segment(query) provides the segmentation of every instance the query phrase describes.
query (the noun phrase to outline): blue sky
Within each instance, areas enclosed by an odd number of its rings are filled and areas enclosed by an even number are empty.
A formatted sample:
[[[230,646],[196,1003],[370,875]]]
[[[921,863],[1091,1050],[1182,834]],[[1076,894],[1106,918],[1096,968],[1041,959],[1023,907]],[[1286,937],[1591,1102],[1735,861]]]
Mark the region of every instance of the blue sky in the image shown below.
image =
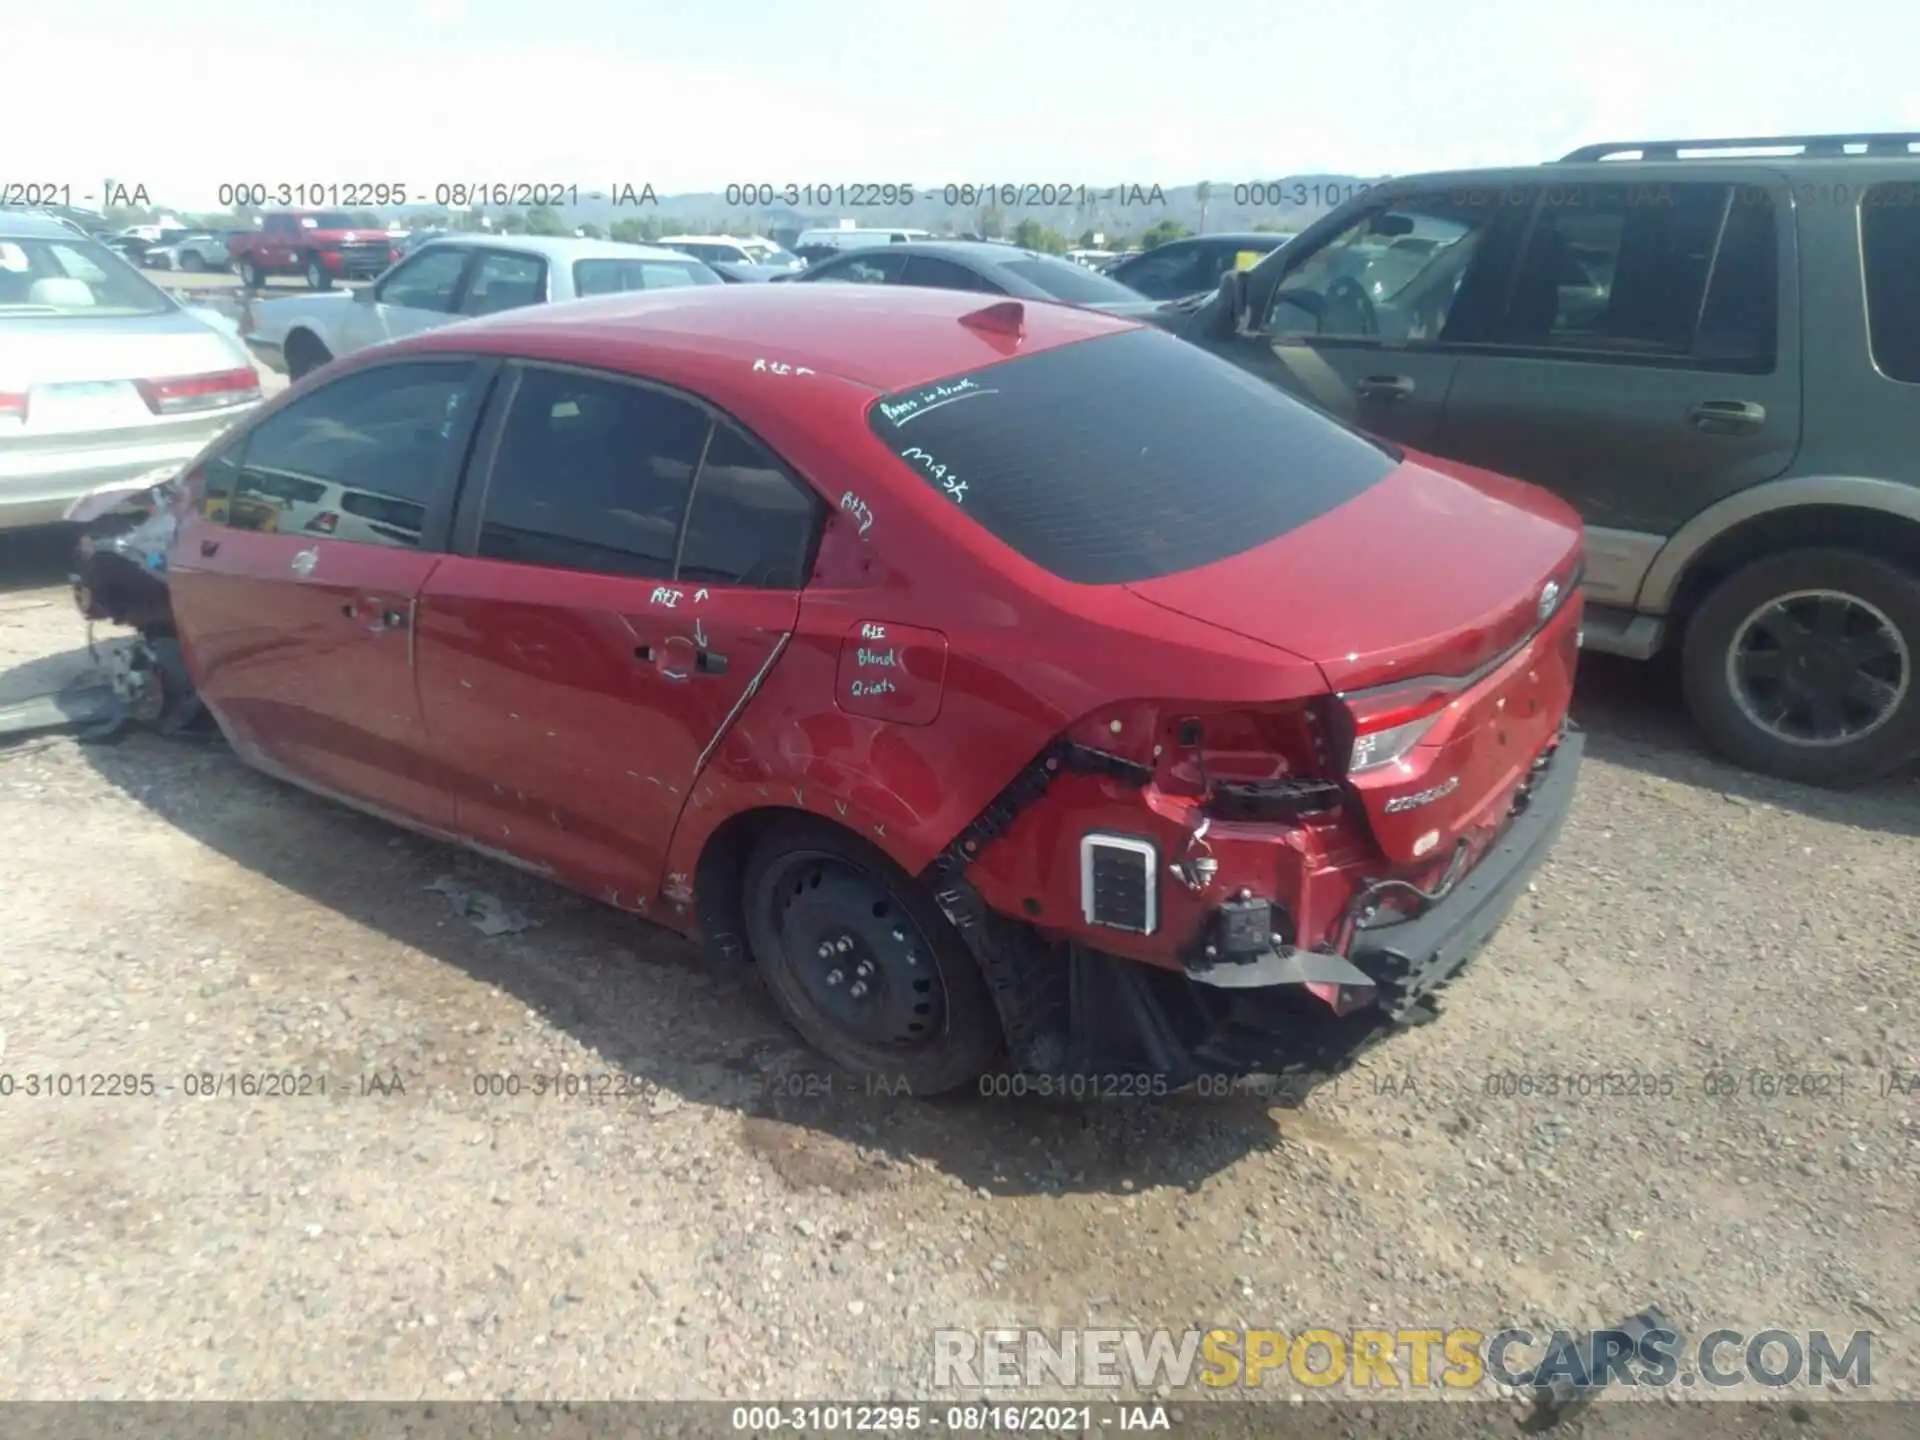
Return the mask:
[[[1599,139],[1920,127],[1920,6],[1861,0],[1561,0],[1344,0],[1312,8],[1228,0],[962,0],[758,0],[312,0],[57,0],[12,7],[0,53],[6,100],[0,180],[72,182],[76,195],[109,174],[184,208],[211,207],[220,182],[489,181],[651,182],[661,192],[720,189],[729,182],[1228,182],[1315,171],[1373,174],[1539,160]]]

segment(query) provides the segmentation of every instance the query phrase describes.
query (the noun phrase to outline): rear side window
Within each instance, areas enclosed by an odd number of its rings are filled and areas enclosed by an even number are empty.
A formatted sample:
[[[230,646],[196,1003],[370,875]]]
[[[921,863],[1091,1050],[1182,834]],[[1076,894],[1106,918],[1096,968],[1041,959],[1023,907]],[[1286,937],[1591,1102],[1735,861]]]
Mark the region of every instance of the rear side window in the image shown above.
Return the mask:
[[[238,529],[303,534],[380,545],[419,547],[428,508],[454,461],[455,439],[461,432],[472,397],[473,363],[394,364],[358,371],[317,388],[259,424],[243,440],[232,465],[224,454],[209,476],[202,507],[207,516]]]
[[[536,256],[496,251],[482,253],[461,301],[460,314],[479,316],[541,303],[546,297],[546,261]]]
[[[650,578],[671,578],[683,513],[712,423],[705,411],[682,399],[647,387],[560,371],[529,369],[524,372],[503,428],[486,495],[478,551],[482,557],[535,565]]]
[[[760,444],[724,423],[715,432],[697,479],[677,576],[678,580],[798,590],[807,577],[820,505],[809,490],[788,475],[777,459]]]
[[[1570,203],[1559,203],[1559,190],[1546,188],[1495,339],[1502,343],[1586,353],[1596,358],[1692,359],[1717,368],[1765,371],[1773,366],[1777,304],[1777,245],[1772,197],[1760,187],[1686,183],[1654,186],[1620,184],[1573,188]]]
[[[1888,377],[1907,383],[1920,383],[1920,204],[1920,193],[1911,182],[1873,186],[1863,198],[1861,229],[1871,350],[1875,365]]]
[[[1359,495],[1393,471],[1398,456],[1199,347],[1154,330],[1138,330],[1008,360],[940,383],[884,397],[868,413],[873,432],[914,472],[995,537],[1061,579],[1084,584],[1133,583],[1214,563],[1276,539]]]

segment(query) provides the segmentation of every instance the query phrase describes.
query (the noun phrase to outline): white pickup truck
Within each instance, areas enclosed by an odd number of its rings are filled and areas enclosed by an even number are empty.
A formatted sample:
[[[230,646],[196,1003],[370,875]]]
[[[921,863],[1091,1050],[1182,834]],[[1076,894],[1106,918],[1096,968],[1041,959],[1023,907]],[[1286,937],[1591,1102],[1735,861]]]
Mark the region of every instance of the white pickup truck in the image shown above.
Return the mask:
[[[708,266],[682,253],[659,248],[567,237],[497,236],[478,234],[442,237],[423,244],[366,287],[353,291],[328,291],[271,300],[249,299],[240,322],[241,337],[257,359],[296,380],[329,361],[379,343],[464,319],[524,306],[620,292],[724,283]]]

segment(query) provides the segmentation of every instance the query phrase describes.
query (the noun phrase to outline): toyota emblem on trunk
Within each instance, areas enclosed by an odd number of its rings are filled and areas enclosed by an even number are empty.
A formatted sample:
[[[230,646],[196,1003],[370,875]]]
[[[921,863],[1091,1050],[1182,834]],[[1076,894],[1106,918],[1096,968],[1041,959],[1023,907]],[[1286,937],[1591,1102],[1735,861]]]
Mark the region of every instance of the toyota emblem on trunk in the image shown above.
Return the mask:
[[[1549,581],[1541,592],[1538,603],[1538,619],[1543,622],[1554,613],[1560,593],[1560,587],[1557,582]]]

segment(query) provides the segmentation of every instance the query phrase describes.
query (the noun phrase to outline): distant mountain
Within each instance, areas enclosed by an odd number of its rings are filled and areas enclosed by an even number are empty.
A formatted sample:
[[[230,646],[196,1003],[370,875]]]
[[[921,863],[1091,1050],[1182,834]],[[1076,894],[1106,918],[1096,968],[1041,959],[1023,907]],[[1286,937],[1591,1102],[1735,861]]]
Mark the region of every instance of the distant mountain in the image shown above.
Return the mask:
[[[577,203],[554,206],[571,226],[591,223],[605,231],[622,219],[652,219],[672,230],[721,233],[749,228],[764,231],[832,227],[845,219],[864,227],[906,227],[948,234],[984,231],[995,211],[1003,233],[1010,234],[1022,220],[1031,219],[1074,240],[1088,229],[1114,237],[1136,235],[1169,218],[1191,232],[1249,230],[1264,225],[1295,232],[1379,180],[1350,175],[1316,174],[1279,177],[1257,182],[1212,181],[1204,207],[1196,185],[1165,187],[1137,183],[1002,186],[992,197],[957,186],[916,187],[912,204],[898,204],[898,196],[878,192],[891,187],[804,186],[776,195],[716,192],[656,195],[638,181],[578,192]],[[423,215],[445,207],[415,205],[381,210],[383,220]],[[497,215],[526,206],[486,205],[486,214]],[[772,203],[748,204],[747,199],[771,199]]]

